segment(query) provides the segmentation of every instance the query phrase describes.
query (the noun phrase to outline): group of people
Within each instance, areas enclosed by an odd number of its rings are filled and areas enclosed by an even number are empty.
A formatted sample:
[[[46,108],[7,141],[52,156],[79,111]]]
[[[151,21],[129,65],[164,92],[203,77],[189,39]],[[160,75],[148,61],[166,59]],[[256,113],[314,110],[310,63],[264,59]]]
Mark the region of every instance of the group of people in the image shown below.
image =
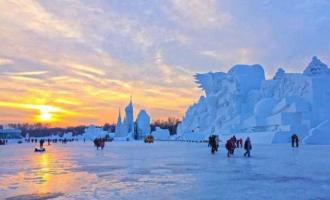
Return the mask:
[[[106,139],[104,138],[95,138],[94,141],[93,140],[95,147],[96,145],[97,151],[100,147],[103,151],[103,149],[105,145]]]
[[[233,138],[232,136],[229,140],[228,139],[225,146],[227,150],[227,157],[229,157],[234,154],[234,150],[237,148],[242,148],[243,146],[243,138],[237,139],[234,134]],[[244,155],[246,158],[246,156],[250,157],[251,155],[252,146],[251,141],[249,137],[248,136],[244,143],[244,147],[245,151]]]
[[[0,145],[4,145],[8,143],[8,140],[3,139],[2,141],[0,138]]]
[[[56,143],[58,142],[64,144],[66,144],[68,142],[79,141],[76,139],[65,139],[67,138],[61,139],[52,139],[48,138],[47,141],[49,146],[52,143]],[[38,139],[26,139],[25,141],[29,143],[31,142],[32,143],[38,143]],[[39,139],[39,141],[40,143],[40,140],[44,140],[45,143],[45,139]]]
[[[229,157],[234,154],[235,149],[238,148],[242,148],[243,146],[243,138],[237,139],[235,136],[235,135],[226,141],[225,147],[227,150],[227,157]],[[208,146],[211,147],[211,153],[214,154],[217,150],[218,152],[219,142],[219,137],[216,135],[212,135],[209,137]],[[249,137],[248,136],[244,143],[244,151],[245,149],[244,157],[250,157],[251,155],[252,146],[251,141]],[[291,143],[292,147],[294,147],[298,148],[299,146],[299,138],[297,134],[293,134],[291,137]]]
[[[225,147],[227,150],[227,157],[230,157],[230,155],[233,155],[236,148],[242,148],[243,146],[243,138],[237,139],[234,134],[234,136],[232,137],[226,142]],[[208,146],[211,147],[211,153],[214,154],[217,150],[218,152],[219,142],[219,137],[216,135],[212,135],[209,137]],[[252,146],[251,141],[249,137],[248,136],[244,143],[244,147],[245,151],[244,155],[246,158],[246,156],[250,157],[251,155]]]

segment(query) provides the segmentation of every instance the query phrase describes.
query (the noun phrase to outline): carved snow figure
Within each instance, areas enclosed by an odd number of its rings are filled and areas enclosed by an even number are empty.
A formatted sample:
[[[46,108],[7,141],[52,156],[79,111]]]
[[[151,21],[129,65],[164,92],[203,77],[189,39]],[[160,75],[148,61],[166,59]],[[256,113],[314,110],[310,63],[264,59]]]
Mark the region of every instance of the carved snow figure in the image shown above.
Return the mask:
[[[132,99],[130,99],[130,103],[126,106],[125,111],[125,117],[122,123],[121,118],[120,110],[119,113],[118,118],[116,126],[115,135],[118,138],[126,138],[126,139],[133,136],[134,132],[134,125],[133,112],[133,108]]]
[[[136,139],[142,139],[147,135],[149,135],[151,130],[150,125],[150,118],[146,111],[145,110],[141,110],[138,115],[137,117],[136,124],[137,128],[136,133]]]
[[[277,80],[281,79],[285,77],[285,71],[281,68],[279,68],[276,73],[274,77],[273,76],[273,80]]]
[[[225,140],[230,138],[232,134],[236,134],[240,138],[245,138],[248,136],[256,143],[286,143],[290,142],[290,138],[293,133],[297,133],[304,143],[315,143],[317,135],[325,135],[324,131],[330,122],[330,69],[315,56],[312,60],[303,73],[286,73],[283,69],[279,69],[273,79],[269,80],[265,80],[264,69],[259,65],[237,65],[233,67],[226,73],[220,72],[201,74],[195,74],[196,81],[206,94],[199,98],[198,102],[189,107],[178,127],[178,133],[179,139],[200,140],[207,140],[208,136],[214,132]],[[322,143],[330,143],[330,139],[326,142],[322,141]]]
[[[304,71],[303,74],[309,76],[316,76],[324,74],[326,74],[330,73],[330,71],[327,65],[322,62],[315,56],[312,59],[312,60],[308,66]]]

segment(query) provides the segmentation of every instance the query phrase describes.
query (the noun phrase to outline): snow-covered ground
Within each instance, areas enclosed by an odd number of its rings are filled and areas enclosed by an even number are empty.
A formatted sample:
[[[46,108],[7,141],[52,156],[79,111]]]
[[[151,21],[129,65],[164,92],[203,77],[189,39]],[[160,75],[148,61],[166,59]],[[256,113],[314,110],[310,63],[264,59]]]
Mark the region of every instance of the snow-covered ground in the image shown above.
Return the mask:
[[[116,142],[108,143],[103,151],[95,149],[90,141],[85,143],[53,144],[47,147],[47,152],[42,154],[33,152],[33,144],[12,144],[0,147],[0,198],[33,199],[37,197],[44,199],[52,197],[56,199],[209,199],[330,199],[330,146],[303,146],[298,149],[293,149],[287,145],[253,145],[252,158],[244,158],[242,148],[236,151],[234,157],[227,158],[223,146],[217,154],[211,155],[206,144],[198,143],[164,142],[157,142],[153,144],[145,144],[141,142]]]

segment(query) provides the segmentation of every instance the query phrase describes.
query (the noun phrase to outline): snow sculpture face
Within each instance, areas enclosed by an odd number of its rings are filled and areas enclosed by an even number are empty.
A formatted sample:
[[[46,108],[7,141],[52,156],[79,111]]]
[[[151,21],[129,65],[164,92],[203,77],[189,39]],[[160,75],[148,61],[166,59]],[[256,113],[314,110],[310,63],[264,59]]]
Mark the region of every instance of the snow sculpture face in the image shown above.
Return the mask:
[[[309,76],[316,76],[324,74],[330,73],[330,70],[327,65],[322,62],[315,56],[314,56],[309,64],[304,71],[303,74]]]

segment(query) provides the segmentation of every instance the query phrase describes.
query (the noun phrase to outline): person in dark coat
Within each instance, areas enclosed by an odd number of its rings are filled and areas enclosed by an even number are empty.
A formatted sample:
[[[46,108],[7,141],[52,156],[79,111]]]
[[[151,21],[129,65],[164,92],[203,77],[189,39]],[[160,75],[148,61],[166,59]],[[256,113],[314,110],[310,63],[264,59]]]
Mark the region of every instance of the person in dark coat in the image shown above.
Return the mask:
[[[217,145],[216,136],[215,135],[211,135],[209,138],[209,145],[211,148],[211,153],[214,154],[215,152],[216,150],[217,152]]]
[[[219,144],[220,140],[218,135],[215,136],[216,152],[217,150],[218,152]]]
[[[240,140],[236,140],[236,148],[239,148],[240,144]]]
[[[39,142],[40,146],[40,149],[43,149],[44,140],[42,139],[41,138]]]
[[[210,147],[212,143],[212,136],[209,136],[208,141],[208,147]]]
[[[291,141],[292,147],[297,147],[298,149],[299,143],[299,139],[297,134],[293,134],[291,137]]]
[[[249,158],[250,156],[250,152],[252,148],[252,145],[249,137],[247,137],[247,140],[246,138],[244,145],[244,149],[247,151],[244,153],[244,157],[248,156]]]
[[[237,141],[237,139],[235,135],[233,135],[232,139],[235,145],[236,145]]]
[[[299,146],[299,140],[298,135],[296,135],[295,142],[297,149]]]

